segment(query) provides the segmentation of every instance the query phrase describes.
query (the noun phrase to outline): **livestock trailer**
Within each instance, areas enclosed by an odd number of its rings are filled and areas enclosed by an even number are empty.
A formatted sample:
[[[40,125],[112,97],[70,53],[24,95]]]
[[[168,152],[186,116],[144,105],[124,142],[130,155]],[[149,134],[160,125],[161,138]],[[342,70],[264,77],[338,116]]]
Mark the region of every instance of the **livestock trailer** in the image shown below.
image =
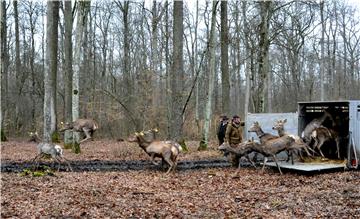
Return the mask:
[[[340,159],[345,160],[348,168],[359,168],[360,144],[360,100],[344,100],[340,101],[331,101],[309,102],[298,102],[298,133],[300,136],[306,125],[314,119],[319,118],[324,114],[325,110],[331,114],[332,118],[327,118],[322,125],[331,128],[336,125],[336,131],[340,140],[339,148],[340,154]],[[336,146],[334,141],[326,141],[322,147],[325,155],[330,158],[335,158],[336,154]]]
[[[247,131],[254,121],[258,121],[260,124],[264,132],[270,133],[275,135],[278,133],[271,129],[277,119],[288,119],[284,129],[289,133],[300,136],[308,123],[314,120],[322,117],[325,111],[330,112],[332,119],[326,118],[322,125],[332,129],[336,122],[336,131],[339,132],[340,140],[339,148],[340,154],[340,159],[337,158],[336,141],[329,141],[325,142],[321,149],[325,156],[325,157],[337,162],[297,162],[294,164],[282,161],[279,164],[281,168],[298,170],[303,171],[318,171],[326,169],[332,169],[337,168],[344,169],[345,167],[350,168],[359,168],[360,146],[360,100],[345,100],[343,101],[298,102],[298,111],[295,113],[268,113],[248,114],[246,118],[245,127],[245,133],[246,139],[253,139],[258,140],[257,136],[253,133],[248,133]],[[280,153],[278,157],[281,159],[285,157],[286,153]],[[275,162],[268,162],[267,166],[276,166]]]

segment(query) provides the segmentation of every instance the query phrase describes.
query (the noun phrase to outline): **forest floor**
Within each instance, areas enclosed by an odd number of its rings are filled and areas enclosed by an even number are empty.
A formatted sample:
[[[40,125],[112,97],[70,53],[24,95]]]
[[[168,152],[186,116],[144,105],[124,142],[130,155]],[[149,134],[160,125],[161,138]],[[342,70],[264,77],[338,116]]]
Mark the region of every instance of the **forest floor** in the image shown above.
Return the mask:
[[[32,165],[31,161],[36,155],[36,144],[17,140],[1,143],[1,218],[38,218],[42,217],[71,218],[232,218],[360,218],[360,171],[347,171],[307,174],[286,171],[281,176],[276,169],[266,168],[264,172],[246,165],[238,170],[230,166],[221,153],[215,149],[217,143],[212,143],[208,151],[197,152],[198,142],[187,142],[190,151],[180,155],[177,171],[166,175],[164,170],[154,167],[149,161],[149,157],[134,143],[100,140],[84,142],[81,146],[82,154],[74,154],[69,150],[65,150],[65,157],[69,160],[75,172],[66,171],[66,166],[61,166],[61,170],[48,175],[35,177],[30,174],[23,176],[22,171]],[[45,164],[52,163],[45,160]]]

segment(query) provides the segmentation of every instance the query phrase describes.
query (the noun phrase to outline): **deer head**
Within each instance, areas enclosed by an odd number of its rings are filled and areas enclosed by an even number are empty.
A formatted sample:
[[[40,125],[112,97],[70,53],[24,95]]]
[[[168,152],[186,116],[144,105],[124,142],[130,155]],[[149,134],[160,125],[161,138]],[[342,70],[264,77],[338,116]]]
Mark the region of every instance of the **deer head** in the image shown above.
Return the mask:
[[[284,130],[284,126],[287,121],[287,119],[282,119],[284,120],[279,119],[281,120],[277,120],[272,128],[274,130]]]

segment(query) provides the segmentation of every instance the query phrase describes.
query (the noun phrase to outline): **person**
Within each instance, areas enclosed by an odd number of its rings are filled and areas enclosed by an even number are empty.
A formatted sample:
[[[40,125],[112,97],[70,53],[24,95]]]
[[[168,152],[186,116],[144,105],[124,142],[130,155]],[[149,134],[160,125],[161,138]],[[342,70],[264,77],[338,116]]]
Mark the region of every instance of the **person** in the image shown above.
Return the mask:
[[[245,124],[245,122],[241,121],[240,117],[238,115],[234,115],[232,119],[229,123],[226,128],[225,137],[225,142],[229,144],[232,147],[237,147],[237,145],[241,143],[243,138],[242,139],[243,128],[242,128]],[[229,158],[230,161],[232,162],[233,166],[238,166],[239,159],[234,155],[232,154]]]
[[[219,143],[219,145],[223,144],[224,142],[225,134],[228,123],[229,118],[225,115],[221,115],[223,116],[220,116],[219,127],[218,125],[217,135]]]

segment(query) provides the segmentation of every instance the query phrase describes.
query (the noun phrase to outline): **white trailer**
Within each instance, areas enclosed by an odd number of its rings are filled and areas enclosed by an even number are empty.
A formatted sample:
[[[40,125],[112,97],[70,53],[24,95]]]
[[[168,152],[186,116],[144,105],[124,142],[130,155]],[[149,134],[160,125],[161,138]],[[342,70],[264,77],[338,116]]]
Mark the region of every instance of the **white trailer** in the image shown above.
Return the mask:
[[[274,113],[248,114],[246,119],[245,128],[246,132],[245,135],[247,139],[258,139],[254,133],[248,133],[247,131],[254,121],[258,121],[265,132],[276,134],[278,134],[271,129],[277,119],[288,119],[284,129],[291,134],[296,134],[300,136],[306,125],[314,119],[322,116],[325,109],[329,112],[340,127],[338,128],[340,137],[340,161],[336,162],[308,163],[297,162],[293,165],[284,161],[279,164],[281,168],[290,169],[294,169],[302,171],[318,171],[328,169],[341,168],[339,169],[350,168],[359,169],[360,155],[360,100],[348,100],[344,101],[334,101],[312,102],[298,102],[298,112],[294,113]],[[322,146],[322,150],[327,158],[333,159],[337,158],[335,142],[329,141]],[[326,120],[323,125],[330,128],[333,125],[332,121]],[[280,159],[284,157],[286,153],[278,154]],[[268,166],[276,166],[274,162],[269,162]]]

